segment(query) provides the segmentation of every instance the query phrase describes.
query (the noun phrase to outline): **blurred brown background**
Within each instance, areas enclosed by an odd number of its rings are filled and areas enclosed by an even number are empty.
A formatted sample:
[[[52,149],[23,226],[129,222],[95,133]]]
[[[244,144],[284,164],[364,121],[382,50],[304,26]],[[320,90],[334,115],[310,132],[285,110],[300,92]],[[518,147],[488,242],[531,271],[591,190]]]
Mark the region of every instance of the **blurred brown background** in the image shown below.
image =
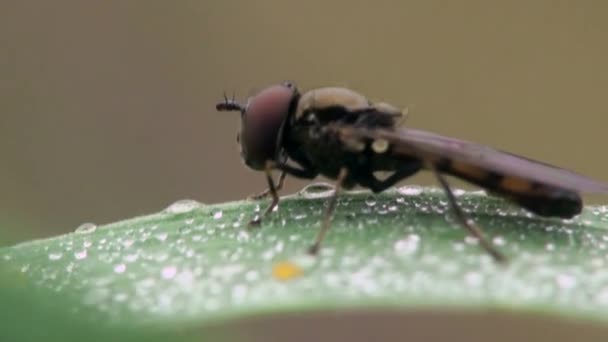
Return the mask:
[[[224,90],[235,91],[241,100],[263,86],[286,79],[296,80],[301,89],[332,84],[352,87],[373,98],[412,108],[409,125],[495,146],[573,169],[596,178],[608,180],[608,165],[604,142],[607,119],[606,98],[608,91],[608,3],[599,1],[536,1],[532,2],[442,1],[208,1],[38,1],[3,0],[0,6],[0,232],[11,242],[70,231],[84,221],[103,223],[156,211],[176,200],[188,197],[207,203],[239,199],[264,188],[263,177],[242,167],[235,142],[237,115],[215,113],[214,106]],[[288,192],[298,189],[303,183],[289,180]],[[417,177],[411,182],[430,183],[430,177]]]

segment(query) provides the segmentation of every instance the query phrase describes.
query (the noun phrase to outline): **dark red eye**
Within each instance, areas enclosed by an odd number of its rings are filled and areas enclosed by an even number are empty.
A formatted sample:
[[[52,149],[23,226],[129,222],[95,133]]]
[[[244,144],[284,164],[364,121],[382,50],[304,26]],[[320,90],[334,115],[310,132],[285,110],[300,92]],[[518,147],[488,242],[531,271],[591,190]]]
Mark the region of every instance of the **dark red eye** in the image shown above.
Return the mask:
[[[292,83],[284,83],[266,88],[250,99],[245,110],[242,120],[241,137],[240,141],[242,148],[242,155],[247,165],[252,168],[258,170],[263,169],[266,161],[275,159],[278,153],[280,140],[280,130],[283,123],[288,116],[291,103],[297,93],[296,86]]]

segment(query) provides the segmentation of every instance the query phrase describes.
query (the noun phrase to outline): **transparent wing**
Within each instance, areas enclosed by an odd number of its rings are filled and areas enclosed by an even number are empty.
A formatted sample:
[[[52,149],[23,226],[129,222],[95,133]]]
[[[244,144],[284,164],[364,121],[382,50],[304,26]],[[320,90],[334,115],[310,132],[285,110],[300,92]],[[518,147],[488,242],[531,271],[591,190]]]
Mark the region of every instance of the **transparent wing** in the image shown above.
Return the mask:
[[[503,175],[509,175],[544,184],[577,192],[596,193],[608,193],[608,184],[600,182],[568,170],[564,169],[475,143],[443,136],[430,132],[400,127],[393,130],[389,129],[371,129],[352,127],[340,127],[341,134],[346,134],[354,138],[385,139],[393,147],[392,152],[396,156],[415,157],[432,161],[444,158],[477,167]]]

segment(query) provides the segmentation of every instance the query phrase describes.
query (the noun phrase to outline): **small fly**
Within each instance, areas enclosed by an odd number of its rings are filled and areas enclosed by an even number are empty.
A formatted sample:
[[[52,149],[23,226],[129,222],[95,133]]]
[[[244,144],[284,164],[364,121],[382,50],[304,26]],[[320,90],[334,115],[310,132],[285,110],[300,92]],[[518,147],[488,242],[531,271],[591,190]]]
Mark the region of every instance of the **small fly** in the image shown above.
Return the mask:
[[[361,186],[375,193],[381,192],[423,169],[431,171],[445,192],[452,212],[460,225],[479,241],[480,246],[499,262],[507,261],[505,256],[490,243],[480,228],[465,215],[447,181],[445,175],[451,175],[486,189],[492,194],[500,196],[539,216],[548,217],[570,218],[579,214],[583,208],[580,193],[608,193],[608,185],[570,171],[485,146],[424,131],[403,127],[405,112],[387,103],[373,103],[364,96],[350,89],[338,87],[316,88],[300,94],[294,83],[285,82],[264,89],[249,99],[245,105],[224,96],[224,101],[216,105],[217,111],[237,111],[241,113],[241,127],[237,136],[243,160],[248,167],[265,172],[268,188],[253,197],[258,199],[270,196],[271,200],[262,217],[272,212],[279,202],[278,191],[282,188],[286,175],[309,180],[321,175],[336,180],[335,188],[324,214],[321,228],[309,252],[316,255],[330,226],[332,216],[341,190]],[[374,173],[382,171],[390,173],[388,177],[379,180]],[[280,174],[276,185],[272,176],[272,170],[279,170]],[[259,217],[249,222],[254,226],[262,222]]]

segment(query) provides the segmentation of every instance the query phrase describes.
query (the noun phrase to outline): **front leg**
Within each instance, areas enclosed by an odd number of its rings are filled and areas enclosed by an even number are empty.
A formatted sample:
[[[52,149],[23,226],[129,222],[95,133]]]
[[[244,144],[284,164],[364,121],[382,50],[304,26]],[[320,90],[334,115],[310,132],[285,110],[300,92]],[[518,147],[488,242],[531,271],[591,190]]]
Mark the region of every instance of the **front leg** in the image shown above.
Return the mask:
[[[254,217],[249,223],[249,227],[256,226],[260,226],[262,219],[269,215],[279,203],[279,197],[277,191],[277,186],[274,184],[271,171],[274,169],[278,169],[282,171],[281,176],[284,180],[286,174],[289,174],[295,177],[309,179],[315,178],[319,173],[311,168],[304,168],[300,169],[289,165],[285,163],[278,163],[271,161],[267,161],[264,170],[268,186],[267,192],[272,198],[271,202],[262,215]],[[281,179],[278,184],[282,186]]]
[[[262,192],[249,196],[249,199],[254,200],[259,200],[264,198],[271,194],[271,188],[270,186]],[[279,176],[279,178],[278,182],[274,187],[277,192],[282,189],[287,173],[284,171],[282,171]]]
[[[263,213],[262,217],[265,217],[274,210],[274,208],[278,205],[279,201],[278,193],[272,178],[272,172],[271,174],[273,164],[271,161],[267,161],[264,170],[266,178],[268,184],[268,188],[266,191],[270,195],[272,199],[270,204]],[[249,227],[255,226],[259,226],[261,223],[261,217],[256,215],[249,223]]]

